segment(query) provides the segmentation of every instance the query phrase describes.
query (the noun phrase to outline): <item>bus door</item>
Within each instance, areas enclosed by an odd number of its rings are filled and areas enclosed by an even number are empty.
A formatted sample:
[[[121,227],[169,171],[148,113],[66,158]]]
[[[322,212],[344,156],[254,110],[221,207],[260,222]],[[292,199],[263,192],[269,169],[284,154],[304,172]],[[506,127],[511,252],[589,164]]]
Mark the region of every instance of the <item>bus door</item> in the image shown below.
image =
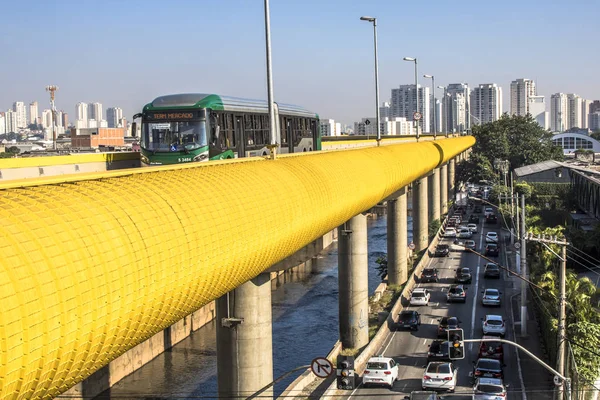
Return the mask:
[[[293,148],[292,125],[292,119],[287,117],[281,117],[281,143],[282,153],[293,153]]]
[[[247,144],[245,140],[244,129],[244,119],[243,115],[234,115],[234,133],[237,146],[236,145],[238,157],[246,157],[246,148]]]

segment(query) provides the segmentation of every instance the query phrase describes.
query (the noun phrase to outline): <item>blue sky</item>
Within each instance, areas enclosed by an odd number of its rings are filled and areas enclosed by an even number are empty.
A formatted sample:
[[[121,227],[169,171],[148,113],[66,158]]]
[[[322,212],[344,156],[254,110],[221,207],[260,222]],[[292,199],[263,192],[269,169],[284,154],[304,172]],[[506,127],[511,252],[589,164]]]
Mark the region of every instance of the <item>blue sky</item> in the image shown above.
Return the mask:
[[[301,105],[326,117],[349,123],[374,114],[373,30],[371,24],[358,20],[363,14],[378,17],[380,101],[388,100],[391,87],[414,82],[414,64],[401,61],[404,56],[418,57],[419,74],[435,74],[437,86],[466,81],[472,88],[481,83],[498,83],[504,90],[504,110],[509,109],[509,81],[518,78],[535,79],[540,95],[545,95],[549,112],[549,95],[556,92],[576,93],[588,99],[600,99],[598,36],[600,11],[597,0],[547,1],[536,0],[407,2],[395,0],[270,0],[275,101]],[[266,86],[263,0],[165,0],[43,1],[3,3],[0,30],[0,110],[9,109],[14,101],[39,101],[41,109],[47,107],[48,99],[44,87],[49,84],[59,85],[56,104],[73,118],[77,101],[102,102],[105,107],[122,106],[128,119],[146,103],[163,94],[187,92],[208,92],[252,98],[266,98]],[[430,80],[421,79],[420,83],[430,85]]]

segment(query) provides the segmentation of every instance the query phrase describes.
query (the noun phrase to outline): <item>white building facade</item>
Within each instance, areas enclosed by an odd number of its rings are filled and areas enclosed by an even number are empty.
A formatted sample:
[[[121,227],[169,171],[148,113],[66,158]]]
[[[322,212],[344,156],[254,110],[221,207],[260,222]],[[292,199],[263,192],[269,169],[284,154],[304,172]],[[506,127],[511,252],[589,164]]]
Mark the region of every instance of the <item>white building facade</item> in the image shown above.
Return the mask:
[[[458,83],[454,84],[450,84],[445,88],[443,100],[443,105],[444,111],[443,115],[444,123],[444,131],[451,133],[464,132],[470,129],[470,116],[471,112],[470,97],[470,90],[468,84],[464,83]]]
[[[39,122],[39,116],[38,105],[37,101],[36,101],[29,103],[29,121],[28,119],[29,124],[38,124]]]
[[[5,134],[6,132],[6,121],[5,114],[4,112],[0,112],[0,134]]]
[[[121,108],[117,107],[112,107],[107,109],[106,117],[108,128],[116,128],[121,127],[120,125],[122,122],[123,116],[123,112]]]
[[[551,96],[550,123],[550,129],[554,132],[563,132],[568,129],[568,102],[567,95],[563,93],[556,93]]]
[[[511,82],[510,93],[511,91],[510,104],[510,115],[526,116],[530,112],[529,107],[530,104],[529,97],[537,95],[536,87],[534,81],[529,79],[517,79]]]
[[[529,109],[529,113],[536,121],[540,126],[545,129],[549,129],[548,112],[547,114],[546,109],[545,96],[530,96],[528,100],[529,104],[528,109]]]
[[[593,112],[595,113],[590,113],[588,117],[589,123],[589,124],[588,128],[592,131],[596,131],[600,130],[600,112]]]
[[[391,119],[396,118],[405,118],[410,121],[413,121],[413,117],[416,110],[416,98],[417,92],[414,85],[402,85],[391,90],[391,100],[390,109],[387,116]],[[429,87],[423,87],[418,85],[419,107],[419,111],[421,114],[421,119],[419,123],[421,133],[431,133],[430,118],[430,92]]]
[[[24,102],[18,102],[20,101],[13,103],[13,110],[16,114],[17,122],[17,128],[27,128],[28,123],[27,116],[26,107]]]
[[[76,106],[76,120],[75,124],[76,128],[80,129],[89,127],[88,126],[88,118],[89,120],[88,111],[88,105],[87,103],[79,102]]]
[[[17,133],[19,129],[18,127],[17,118],[17,114],[15,111],[11,110],[7,110],[5,114],[5,133]]]
[[[568,104],[568,124],[567,129],[576,128],[582,128],[582,109],[583,103],[581,97],[575,94],[567,94]]]
[[[472,112],[470,113],[477,119],[471,122],[474,124],[484,124],[498,120],[502,114],[502,88],[494,83],[489,84],[481,84],[471,92],[471,100],[470,98]]]

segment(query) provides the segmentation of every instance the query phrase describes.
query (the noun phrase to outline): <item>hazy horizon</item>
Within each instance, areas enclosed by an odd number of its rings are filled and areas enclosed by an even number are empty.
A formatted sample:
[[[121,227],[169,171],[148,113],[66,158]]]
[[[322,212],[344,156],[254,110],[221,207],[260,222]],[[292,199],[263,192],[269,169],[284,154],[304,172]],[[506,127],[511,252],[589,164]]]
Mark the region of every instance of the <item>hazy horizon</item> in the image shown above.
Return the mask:
[[[377,17],[380,89],[380,102],[388,101],[391,89],[401,84],[414,84],[414,63],[402,61],[405,56],[418,57],[420,84],[431,87],[431,80],[422,78],[423,73],[436,76],[436,86],[464,82],[472,88],[484,83],[496,83],[503,88],[503,112],[509,111],[510,81],[519,78],[535,79],[539,95],[546,95],[546,109],[550,111],[549,96],[555,92],[574,93],[591,100],[600,98],[600,83],[595,74],[600,57],[593,44],[597,34],[597,3],[590,1],[549,4],[540,0],[521,2],[510,0],[499,6],[464,0],[461,4],[435,1],[426,6],[385,0],[374,2],[331,0],[326,2],[290,0],[279,2],[270,0],[274,90],[275,101],[299,105],[347,125],[375,114],[373,35],[372,24],[358,19],[363,15]],[[4,55],[0,73],[3,78],[0,93],[0,111],[11,108],[14,101],[39,101],[39,112],[49,107],[49,97],[44,88],[48,84],[58,85],[56,108],[67,112],[74,122],[76,102],[101,102],[104,109],[121,106],[127,119],[156,97],[170,93],[199,92],[262,99],[266,99],[266,73],[263,2],[235,0],[218,2],[180,1],[163,2],[145,1],[86,3],[67,0],[56,4],[34,1],[24,5],[14,2],[3,6],[4,22],[0,41]],[[561,54],[577,54],[570,58]]]

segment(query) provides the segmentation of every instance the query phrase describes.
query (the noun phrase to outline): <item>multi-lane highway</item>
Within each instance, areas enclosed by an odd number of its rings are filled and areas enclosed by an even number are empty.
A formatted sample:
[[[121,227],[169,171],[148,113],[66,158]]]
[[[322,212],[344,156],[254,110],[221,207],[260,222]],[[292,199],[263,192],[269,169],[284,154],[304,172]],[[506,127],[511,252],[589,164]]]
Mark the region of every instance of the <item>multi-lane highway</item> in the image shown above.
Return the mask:
[[[482,337],[482,318],[487,314],[502,315],[506,320],[506,339],[513,340],[513,323],[510,308],[510,298],[513,294],[512,282],[505,280],[506,274],[502,273],[500,279],[484,278],[484,266],[488,262],[472,252],[451,252],[449,257],[432,258],[428,266],[438,268],[439,283],[420,283],[416,286],[430,289],[431,295],[429,306],[411,306],[404,309],[416,309],[421,315],[421,325],[418,331],[405,331],[393,330],[378,353],[392,358],[399,364],[399,377],[392,389],[375,387],[364,388],[361,384],[356,390],[348,394],[348,398],[364,398],[374,396],[381,399],[390,398],[398,399],[400,394],[408,394],[414,390],[421,390],[421,380],[427,361],[428,345],[437,338],[438,319],[444,316],[455,316],[460,320],[466,339]],[[466,352],[465,360],[454,360],[454,365],[458,367],[458,380],[456,391],[452,398],[471,398],[472,382],[469,374],[473,368],[473,363],[478,357],[479,343],[465,344]],[[521,383],[515,348],[504,344],[504,383],[509,385],[508,399],[514,400],[521,399]],[[446,293],[450,285],[454,284],[455,270],[460,267],[470,267],[473,274],[472,284],[467,285],[467,303],[446,303]],[[483,215],[481,215],[477,233],[472,238],[477,243],[477,251],[484,252],[485,246],[485,236],[488,231],[495,231],[503,238],[500,224],[491,225],[483,224]],[[486,288],[498,288],[502,293],[502,307],[483,307],[481,303],[482,290]],[[502,243],[500,255],[497,259],[501,265],[506,265],[505,247]],[[452,243],[452,239],[443,239],[443,243]]]

